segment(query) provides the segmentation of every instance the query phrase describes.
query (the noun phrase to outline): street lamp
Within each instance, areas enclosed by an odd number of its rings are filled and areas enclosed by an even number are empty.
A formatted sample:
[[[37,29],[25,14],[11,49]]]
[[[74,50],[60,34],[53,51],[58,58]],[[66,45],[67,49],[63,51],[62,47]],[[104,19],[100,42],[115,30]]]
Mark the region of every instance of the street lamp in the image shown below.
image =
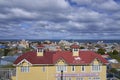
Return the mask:
[[[61,70],[61,80],[63,80],[63,70]]]

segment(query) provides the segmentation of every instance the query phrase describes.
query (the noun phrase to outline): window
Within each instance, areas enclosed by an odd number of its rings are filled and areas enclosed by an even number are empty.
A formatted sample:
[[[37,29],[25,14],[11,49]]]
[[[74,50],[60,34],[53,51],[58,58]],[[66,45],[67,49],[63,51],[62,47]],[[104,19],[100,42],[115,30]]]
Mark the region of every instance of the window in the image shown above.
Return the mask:
[[[98,77],[94,77],[93,80],[100,80],[100,78]]]
[[[56,80],[61,80],[61,77],[57,77]],[[66,77],[63,77],[63,80],[67,80]]]
[[[85,80],[82,78],[76,78],[76,80]]]
[[[81,67],[81,71],[84,72],[85,70],[85,66],[83,64]]]
[[[67,80],[66,77],[63,77],[63,80]]]
[[[100,65],[92,65],[92,71],[100,71],[100,67],[101,69]]]
[[[21,66],[21,72],[29,72],[29,66]]]
[[[45,72],[46,71],[46,67],[44,66],[43,65],[42,71]]]
[[[79,50],[75,48],[74,51],[78,51]]]
[[[56,80],[61,80],[61,77],[57,77]]]
[[[71,70],[74,71],[75,71],[75,66],[71,66]]]
[[[42,48],[38,48],[38,52],[42,52],[44,50]]]
[[[68,77],[68,80],[72,80],[72,78],[70,77]]]
[[[92,80],[92,77],[89,77],[88,80]]]
[[[57,68],[58,73],[59,72],[63,70],[63,71],[67,71],[67,69],[66,65],[58,65]]]

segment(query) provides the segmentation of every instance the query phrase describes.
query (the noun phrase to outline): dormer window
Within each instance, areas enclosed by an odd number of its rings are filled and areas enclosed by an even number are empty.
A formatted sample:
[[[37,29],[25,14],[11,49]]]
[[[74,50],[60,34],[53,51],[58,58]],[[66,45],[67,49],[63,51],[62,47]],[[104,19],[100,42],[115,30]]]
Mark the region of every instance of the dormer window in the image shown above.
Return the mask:
[[[79,50],[75,48],[74,51],[78,51]]]
[[[42,48],[38,48],[37,52],[38,51],[39,52],[43,52],[43,49]]]

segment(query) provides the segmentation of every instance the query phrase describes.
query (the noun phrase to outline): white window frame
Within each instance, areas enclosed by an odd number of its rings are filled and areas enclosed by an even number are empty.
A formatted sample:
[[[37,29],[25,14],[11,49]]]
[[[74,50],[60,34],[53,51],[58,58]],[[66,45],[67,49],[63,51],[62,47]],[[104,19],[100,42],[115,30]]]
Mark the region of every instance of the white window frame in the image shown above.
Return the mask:
[[[68,77],[68,80],[72,80],[72,78],[70,77]]]
[[[85,72],[85,65],[82,65],[81,68],[81,72]],[[84,67],[84,71],[83,69]]]
[[[74,52],[78,52],[78,49],[76,48],[73,49]]]
[[[57,77],[56,80],[61,80],[61,77]],[[67,80],[67,77],[63,77],[63,80]]]
[[[42,69],[43,72],[46,72],[46,66],[43,66]]]
[[[84,80],[84,78],[82,77],[77,77],[76,80]]]
[[[93,64],[91,67],[91,71],[94,72],[100,72],[102,67],[101,66],[100,64]]]
[[[29,72],[30,71],[29,66],[21,66],[21,72]]]
[[[59,72],[64,71],[62,72],[67,72],[67,66],[65,65],[56,65],[56,71]]]
[[[94,77],[93,80],[100,80],[100,77]]]
[[[43,49],[42,48],[38,48],[37,51],[38,52],[43,52]]]
[[[67,80],[67,77],[63,77],[63,80]]]
[[[75,72],[75,66],[73,64],[71,67],[71,71],[74,72]],[[74,69],[74,70],[73,71],[73,69]]]
[[[88,77],[88,80],[92,80],[92,77]]]
[[[61,77],[57,77],[56,80],[61,80]]]

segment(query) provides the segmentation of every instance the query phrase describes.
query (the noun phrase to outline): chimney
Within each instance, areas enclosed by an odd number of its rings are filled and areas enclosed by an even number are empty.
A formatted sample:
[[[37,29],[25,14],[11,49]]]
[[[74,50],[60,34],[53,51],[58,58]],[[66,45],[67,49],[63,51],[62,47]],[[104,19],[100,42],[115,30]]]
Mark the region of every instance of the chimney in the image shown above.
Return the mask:
[[[38,47],[37,45],[37,56],[43,56],[44,52],[44,46],[43,45],[39,45]]]
[[[73,44],[72,46],[71,44],[71,48],[72,50],[73,56],[79,56],[79,46],[75,44]]]

